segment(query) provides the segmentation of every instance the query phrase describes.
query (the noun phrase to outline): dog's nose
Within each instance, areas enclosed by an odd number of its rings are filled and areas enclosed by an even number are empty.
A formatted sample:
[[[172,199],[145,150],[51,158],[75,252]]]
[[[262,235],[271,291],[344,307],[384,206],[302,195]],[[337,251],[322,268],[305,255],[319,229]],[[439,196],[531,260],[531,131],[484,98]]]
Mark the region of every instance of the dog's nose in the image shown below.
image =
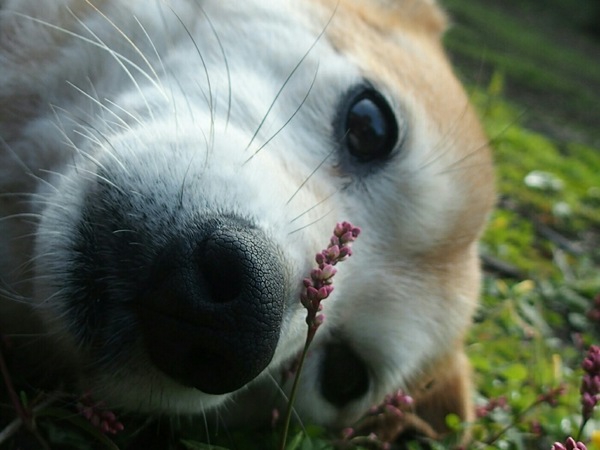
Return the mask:
[[[151,360],[160,370],[179,383],[197,388],[205,393],[220,394],[234,391],[254,379],[270,363],[278,341],[286,293],[285,273],[280,252],[264,233],[241,220],[220,218],[170,242],[155,262],[149,286],[138,302],[140,319],[146,348]]]

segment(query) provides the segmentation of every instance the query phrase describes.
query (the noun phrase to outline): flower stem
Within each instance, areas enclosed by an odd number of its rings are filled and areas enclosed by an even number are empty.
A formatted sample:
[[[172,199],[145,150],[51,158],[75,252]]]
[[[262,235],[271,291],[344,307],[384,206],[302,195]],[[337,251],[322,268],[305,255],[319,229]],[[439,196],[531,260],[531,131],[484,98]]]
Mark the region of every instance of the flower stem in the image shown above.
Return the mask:
[[[491,445],[503,436],[506,432],[520,423],[525,416],[534,409],[544,403],[546,401],[542,399],[538,399],[516,415],[510,423],[493,435],[483,442],[487,445]]]
[[[582,417],[582,421],[580,425],[575,439],[576,441],[580,441],[581,437],[582,437],[583,431],[588,420],[583,418]]]
[[[337,263],[345,260],[352,255],[351,245],[360,233],[361,229],[348,222],[337,223],[334,229],[328,245],[324,250],[316,254],[315,258],[318,268],[312,270],[307,278],[303,280],[304,289],[300,296],[300,301],[307,311],[306,322],[308,326],[304,347],[299,359],[290,395],[287,403],[287,407],[279,450],[285,449],[294,404],[298,389],[301,372],[311,343],[319,326],[323,323],[324,317],[321,312],[321,301],[329,297],[333,289],[332,280],[337,271],[334,267]]]
[[[284,419],[284,426],[281,437],[279,448],[279,450],[285,450],[293,408],[298,389],[300,376],[308,351],[310,345],[314,336],[314,333],[307,333],[304,347],[299,360],[296,372],[287,405],[286,413]]]

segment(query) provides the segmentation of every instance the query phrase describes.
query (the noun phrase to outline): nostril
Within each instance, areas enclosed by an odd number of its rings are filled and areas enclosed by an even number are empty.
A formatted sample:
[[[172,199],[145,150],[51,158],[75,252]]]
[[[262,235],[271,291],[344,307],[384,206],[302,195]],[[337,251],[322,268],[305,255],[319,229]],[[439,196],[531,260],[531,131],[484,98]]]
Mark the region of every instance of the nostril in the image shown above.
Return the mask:
[[[137,308],[146,349],[153,364],[164,373],[183,385],[192,386],[211,394],[220,394],[236,390],[252,380],[268,365],[277,346],[287,289],[285,280],[284,263],[276,245],[261,231],[244,222],[221,218],[213,223],[201,224],[197,230],[175,238],[156,259],[146,287],[138,297]]]
[[[234,236],[223,230],[218,230],[205,240],[195,253],[195,258],[198,262],[200,274],[204,281],[211,300],[217,303],[229,302],[237,299],[250,284],[252,275],[253,265],[257,264],[252,260],[260,257],[260,253],[254,254],[250,252],[245,237],[240,235]]]

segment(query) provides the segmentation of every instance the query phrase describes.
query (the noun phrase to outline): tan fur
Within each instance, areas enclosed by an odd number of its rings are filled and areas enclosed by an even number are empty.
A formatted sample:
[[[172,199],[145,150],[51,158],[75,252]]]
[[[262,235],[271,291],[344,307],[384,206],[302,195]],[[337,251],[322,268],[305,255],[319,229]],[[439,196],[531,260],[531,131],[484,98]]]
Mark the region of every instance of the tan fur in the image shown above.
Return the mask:
[[[414,396],[416,404],[416,413],[430,425],[438,434],[443,434],[449,431],[446,422],[447,414],[455,414],[465,422],[471,422],[474,418],[474,409],[472,400],[471,369],[467,358],[462,348],[458,348],[455,353],[449,356],[444,361],[439,361],[431,369],[431,379],[425,376],[411,391]]]
[[[342,0],[328,33],[339,50],[352,55],[363,68],[368,78],[380,80],[404,98],[413,98],[422,103],[445,139],[452,141],[443,157],[448,159],[448,171],[454,171],[468,183],[464,195],[469,199],[454,212],[455,220],[447,225],[445,238],[428,252],[417,256],[421,265],[437,272],[447,286],[460,282],[472,298],[477,298],[479,287],[479,272],[475,247],[469,247],[466,254],[464,241],[479,235],[484,217],[472,211],[489,210],[494,201],[490,152],[487,147],[487,140],[460,84],[452,72],[440,40],[442,33],[446,26],[446,16],[432,1],[416,0],[396,1]],[[470,422],[474,415],[472,399],[471,370],[463,349],[461,337],[454,345],[455,350],[432,363],[430,377],[422,377],[410,392],[415,396],[417,414],[441,434],[448,430],[444,419],[451,413],[458,415],[463,421]],[[454,304],[442,304],[440,308],[455,308]],[[414,37],[409,41],[406,37],[407,33]],[[427,387],[422,384],[423,378],[427,380]]]

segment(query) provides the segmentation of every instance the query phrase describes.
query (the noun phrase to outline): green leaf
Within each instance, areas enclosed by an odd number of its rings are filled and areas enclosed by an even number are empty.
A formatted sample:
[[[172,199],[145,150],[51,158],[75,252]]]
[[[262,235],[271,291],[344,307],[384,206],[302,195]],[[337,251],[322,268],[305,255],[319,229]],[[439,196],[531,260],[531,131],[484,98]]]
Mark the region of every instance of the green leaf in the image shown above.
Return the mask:
[[[507,378],[514,383],[520,383],[526,380],[528,376],[529,372],[526,366],[520,363],[517,363],[510,365],[503,370],[503,375]]]
[[[227,448],[210,444],[203,443],[195,441],[189,440],[181,440],[180,442],[186,449],[191,450],[228,450]]]
[[[305,437],[303,432],[298,432],[293,438],[286,446],[286,450],[296,450],[300,449],[300,445],[304,439],[304,437]],[[304,449],[304,447],[301,448]]]

